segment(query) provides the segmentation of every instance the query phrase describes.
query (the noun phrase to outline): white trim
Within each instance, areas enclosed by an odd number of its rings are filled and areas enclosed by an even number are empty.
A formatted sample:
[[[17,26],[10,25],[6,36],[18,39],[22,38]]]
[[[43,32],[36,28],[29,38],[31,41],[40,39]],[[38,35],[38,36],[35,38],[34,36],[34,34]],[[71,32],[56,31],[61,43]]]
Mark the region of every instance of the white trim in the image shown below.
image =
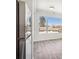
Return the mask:
[[[17,0],[20,2],[25,2],[27,0]]]
[[[32,42],[31,40],[32,44],[32,59],[34,59],[34,57],[33,54],[34,56],[33,52],[33,48],[34,46],[33,41],[35,38],[35,0],[32,0]]]

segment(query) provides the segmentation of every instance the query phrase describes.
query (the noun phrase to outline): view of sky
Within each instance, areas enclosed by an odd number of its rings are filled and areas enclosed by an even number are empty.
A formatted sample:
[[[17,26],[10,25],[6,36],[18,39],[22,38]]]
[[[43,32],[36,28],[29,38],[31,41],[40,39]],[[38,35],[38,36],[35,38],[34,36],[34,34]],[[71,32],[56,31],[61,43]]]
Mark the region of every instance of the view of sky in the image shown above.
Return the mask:
[[[59,25],[57,24],[62,25],[62,19],[61,18],[53,17],[49,17],[45,16],[45,19],[48,19],[48,25]]]

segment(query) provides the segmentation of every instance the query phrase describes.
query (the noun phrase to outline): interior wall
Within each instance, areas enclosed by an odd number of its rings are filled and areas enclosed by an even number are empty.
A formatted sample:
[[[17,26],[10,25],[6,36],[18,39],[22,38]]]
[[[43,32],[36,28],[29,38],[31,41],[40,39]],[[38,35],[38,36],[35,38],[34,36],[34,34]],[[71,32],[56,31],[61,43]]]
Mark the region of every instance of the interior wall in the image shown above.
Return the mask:
[[[39,41],[48,40],[58,39],[62,38],[62,33],[46,33],[48,34],[44,33],[39,33],[38,39],[33,40],[35,41]]]
[[[25,2],[19,2],[19,37],[21,38],[25,38]]]
[[[43,10],[37,10],[37,12],[36,12],[38,16],[46,16],[55,17],[62,18],[62,14],[57,12],[51,12],[50,10],[50,12]]]
[[[26,54],[25,51],[26,53],[26,48],[25,35],[25,2],[21,1],[19,3],[19,59],[26,59]]]

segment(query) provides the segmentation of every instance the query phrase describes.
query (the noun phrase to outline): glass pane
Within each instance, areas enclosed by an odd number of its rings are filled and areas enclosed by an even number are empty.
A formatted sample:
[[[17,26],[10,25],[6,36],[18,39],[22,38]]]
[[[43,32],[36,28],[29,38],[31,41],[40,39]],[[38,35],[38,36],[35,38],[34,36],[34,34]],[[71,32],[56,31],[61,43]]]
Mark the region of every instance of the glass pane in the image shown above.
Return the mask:
[[[31,5],[29,5],[29,0],[25,5],[25,31],[26,43],[26,59],[31,59],[32,57],[31,52],[32,54],[31,48],[32,50],[32,45],[31,47],[32,43],[31,44],[32,41],[31,36],[31,32],[32,24],[31,26],[32,22],[32,18],[31,13],[32,15],[31,8],[30,10]]]
[[[56,33],[54,32],[58,33],[62,32],[62,19],[57,17],[50,17],[46,16],[45,18],[47,19],[48,25],[48,33]]]
[[[25,22],[26,20],[25,27],[26,27],[25,30],[27,31],[24,31],[28,34],[32,33],[31,32],[31,23],[32,17],[31,19],[32,15],[31,17],[31,11],[26,3],[26,18]]]

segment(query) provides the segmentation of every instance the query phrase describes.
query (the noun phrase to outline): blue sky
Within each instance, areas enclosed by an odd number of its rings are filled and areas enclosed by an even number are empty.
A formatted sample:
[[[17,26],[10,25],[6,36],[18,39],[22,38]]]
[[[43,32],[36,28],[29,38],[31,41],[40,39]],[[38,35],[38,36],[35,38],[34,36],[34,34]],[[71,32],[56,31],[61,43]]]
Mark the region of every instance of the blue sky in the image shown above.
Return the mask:
[[[53,17],[49,17],[45,16],[45,19],[48,19],[48,25],[54,25],[58,24],[62,25],[62,19],[61,18]]]

